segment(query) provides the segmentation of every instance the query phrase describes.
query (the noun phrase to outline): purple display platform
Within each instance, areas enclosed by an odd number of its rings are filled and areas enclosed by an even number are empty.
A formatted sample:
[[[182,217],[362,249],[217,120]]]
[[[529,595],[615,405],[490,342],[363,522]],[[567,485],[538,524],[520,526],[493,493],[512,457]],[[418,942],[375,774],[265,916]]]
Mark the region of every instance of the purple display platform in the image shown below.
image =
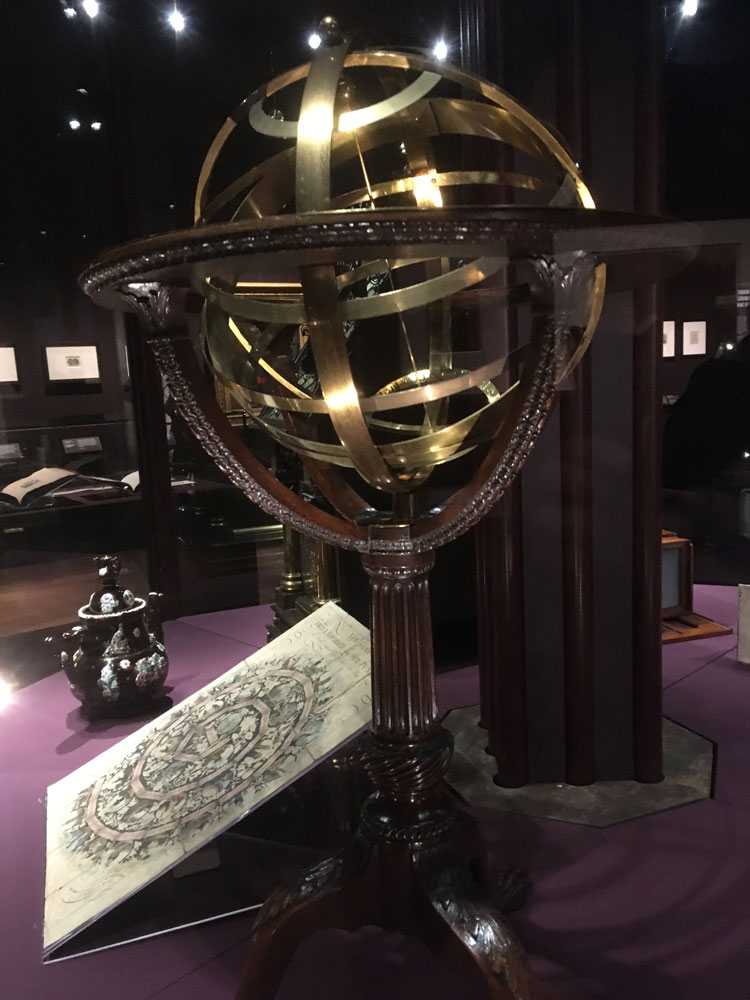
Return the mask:
[[[531,870],[537,887],[527,909],[513,920],[538,969],[577,1000],[749,1000],[750,986],[750,669],[736,664],[734,635],[673,645],[664,649],[665,714],[718,741],[716,798],[602,830],[477,810],[490,868],[512,863]],[[41,933],[44,867],[44,795],[46,787],[140,725],[144,720],[88,724],[81,719],[60,673],[17,693],[13,704],[0,715],[0,777],[3,795],[0,834],[3,880],[1,997],[76,1000],[85,995],[120,1000],[231,1000],[238,978],[251,919],[231,919],[47,966],[41,964]],[[320,932],[300,947],[276,1000],[405,1000],[419,994],[429,1000],[470,1000],[472,993],[453,969],[431,957],[420,942],[372,928],[355,933]],[[193,616],[166,626],[173,700],[179,701],[264,643],[268,608]],[[439,698],[443,709],[477,702],[477,671],[463,669],[439,676]],[[697,587],[696,611],[733,626],[736,615],[736,592],[731,588]]]

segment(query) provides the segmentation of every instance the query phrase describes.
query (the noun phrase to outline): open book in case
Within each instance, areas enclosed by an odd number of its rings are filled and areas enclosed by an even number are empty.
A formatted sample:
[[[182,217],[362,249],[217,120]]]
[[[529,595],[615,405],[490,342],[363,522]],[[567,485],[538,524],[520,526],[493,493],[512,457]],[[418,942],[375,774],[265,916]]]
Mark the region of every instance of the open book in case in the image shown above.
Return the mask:
[[[140,475],[137,470],[130,472],[121,478],[94,476],[68,468],[56,467],[41,467],[30,473],[8,481],[8,474],[0,478],[0,510],[7,510],[39,506],[48,506],[57,502],[104,501],[138,492],[140,488]],[[173,487],[194,487],[194,478],[172,479]]]

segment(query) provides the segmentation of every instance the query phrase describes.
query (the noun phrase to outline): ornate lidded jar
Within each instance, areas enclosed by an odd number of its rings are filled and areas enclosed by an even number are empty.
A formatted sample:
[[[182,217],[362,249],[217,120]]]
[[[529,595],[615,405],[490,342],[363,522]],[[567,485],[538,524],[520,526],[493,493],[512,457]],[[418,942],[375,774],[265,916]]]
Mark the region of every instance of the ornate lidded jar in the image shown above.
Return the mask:
[[[82,709],[88,716],[107,715],[127,715],[142,710],[161,695],[168,668],[168,661],[163,641],[159,606],[161,595],[152,592],[145,601],[119,585],[120,560],[116,556],[104,555],[97,557],[100,588],[78,612],[80,623],[62,637],[67,646],[61,653],[61,665],[68,679],[71,691],[82,703]]]

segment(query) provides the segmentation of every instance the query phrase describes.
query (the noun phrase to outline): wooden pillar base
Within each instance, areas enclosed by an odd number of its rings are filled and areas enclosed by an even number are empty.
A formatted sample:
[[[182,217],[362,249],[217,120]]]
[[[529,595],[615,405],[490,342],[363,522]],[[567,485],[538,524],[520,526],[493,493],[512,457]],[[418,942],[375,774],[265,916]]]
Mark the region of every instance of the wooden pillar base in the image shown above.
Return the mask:
[[[409,552],[407,526],[383,526],[372,529],[372,548],[362,558],[370,579],[373,692],[373,728],[360,743],[361,761],[376,790],[363,807],[359,830],[350,849],[308,870],[270,896],[258,915],[237,1000],[272,1000],[287,966],[302,938],[326,927],[352,930],[369,924],[418,934],[438,953],[461,965],[473,981],[477,998],[500,1000],[531,1000],[526,957],[497,910],[497,898],[478,880],[459,845],[462,824],[443,782],[453,749],[451,734],[438,723],[432,650],[428,580],[433,554]],[[385,551],[377,542],[385,537],[405,541],[405,551]]]
[[[450,836],[427,839],[417,850],[412,842],[374,839],[363,829],[347,850],[303,872],[297,879],[274,892],[260,911],[248,949],[245,969],[236,1000],[273,1000],[288,965],[302,940],[316,931],[335,928],[352,931],[369,924],[422,937],[434,953],[457,964],[472,982],[477,1000],[532,1000],[532,979],[523,950],[503,918],[489,888],[478,880],[471,865],[462,860]]]

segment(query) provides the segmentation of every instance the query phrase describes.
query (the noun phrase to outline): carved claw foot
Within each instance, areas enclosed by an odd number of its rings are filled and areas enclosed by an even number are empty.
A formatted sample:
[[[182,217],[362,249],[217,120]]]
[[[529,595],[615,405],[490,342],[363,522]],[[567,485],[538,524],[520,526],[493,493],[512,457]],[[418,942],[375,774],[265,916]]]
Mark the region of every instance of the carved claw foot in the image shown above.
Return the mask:
[[[495,877],[491,895],[493,904],[503,914],[515,913],[526,905],[533,891],[533,881],[530,875],[525,871],[510,866],[505,868]]]
[[[526,871],[510,866],[501,869],[499,873],[489,878],[485,876],[481,868],[477,862],[472,862],[469,866],[471,873],[477,882],[488,894],[490,905],[501,914],[505,915],[519,911],[526,905],[533,891],[533,882],[530,875]]]
[[[236,1000],[272,1000],[295,950],[304,938],[315,931],[327,928],[353,929],[365,923],[377,920],[371,905],[373,894],[366,882],[370,847],[358,837],[346,850],[305,870],[293,880],[275,890],[268,898],[258,914],[248,948],[245,968]]]
[[[531,1000],[529,971],[525,954],[513,933],[494,908],[487,892],[466,866],[455,865],[431,872],[423,887],[434,913],[450,936],[442,935],[442,942],[456,959],[461,959],[464,967],[482,980],[486,988],[486,995],[494,1000]]]

